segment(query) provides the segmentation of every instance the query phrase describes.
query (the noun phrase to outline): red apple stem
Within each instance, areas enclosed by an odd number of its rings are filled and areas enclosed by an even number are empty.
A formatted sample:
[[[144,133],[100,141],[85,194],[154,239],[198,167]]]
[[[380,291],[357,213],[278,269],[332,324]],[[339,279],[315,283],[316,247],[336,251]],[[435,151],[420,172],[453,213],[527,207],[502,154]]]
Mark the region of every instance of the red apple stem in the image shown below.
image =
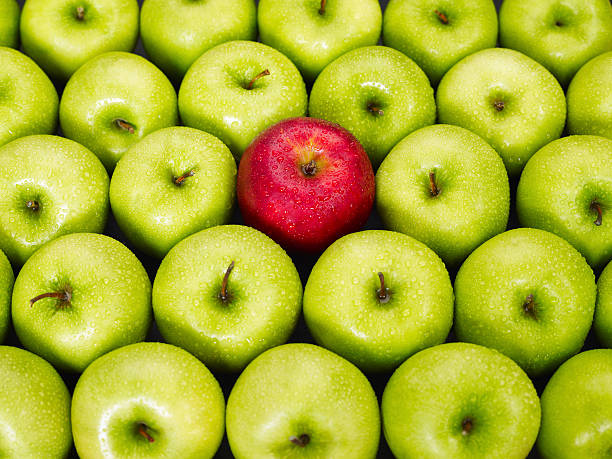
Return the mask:
[[[324,15],[325,13],[326,4],[326,0],[321,0],[321,2],[319,12],[320,15]]]
[[[439,19],[443,24],[448,24],[448,17],[443,13],[436,9],[435,12]]]
[[[148,428],[144,423],[143,425],[142,423],[138,425],[138,433],[146,439],[149,443],[153,443],[155,441],[153,437],[148,433]]]
[[[256,81],[265,76],[266,76],[270,75],[270,71],[267,69],[266,69],[260,73],[253,78],[248,84],[246,88],[247,90],[251,90]]]
[[[225,273],[222,283],[221,290],[219,294],[219,299],[220,297],[221,301],[226,302],[229,300],[229,296],[227,290],[227,286],[229,278],[229,276],[235,265],[235,262],[232,260]]]
[[[78,6],[76,9],[76,19],[80,21],[82,21],[84,18],[85,14],[85,10],[83,6]]]
[[[301,168],[303,173],[307,176],[313,176],[317,173],[317,168],[316,161],[313,159],[306,163],[301,166]]]
[[[496,100],[493,104],[494,108],[499,112],[501,112],[505,107],[505,106],[504,102],[500,100]]]
[[[126,121],[122,119],[115,119],[115,124],[120,128],[124,130],[129,132],[130,134],[134,134],[135,130],[133,125]]]
[[[289,439],[292,443],[300,447],[305,447],[310,441],[310,437],[306,434],[302,434],[298,437],[299,436],[290,436]]]
[[[38,211],[40,206],[38,202],[34,200],[31,200],[26,202],[26,207],[31,210],[35,212]]]
[[[63,303],[69,303],[71,300],[71,294],[68,290],[61,292],[51,292],[42,294],[35,297],[30,300],[30,308],[38,301],[45,298],[55,298],[59,299]]]
[[[597,217],[594,223],[597,227],[602,225],[602,210],[601,206],[597,201],[593,201],[591,204],[590,208],[597,213]]]
[[[385,287],[385,281],[384,276],[382,272],[378,272],[378,275],[380,283],[380,289],[377,290],[377,295],[379,302],[384,304],[388,302],[390,300],[390,296],[389,289]]]
[[[466,417],[462,422],[462,436],[466,436],[470,434],[473,428],[473,421],[470,417]]]
[[[436,172],[433,171],[429,172],[429,178],[430,192],[433,197],[437,196],[440,194],[441,190],[437,185],[435,179],[435,173]]]
[[[173,183],[178,186],[182,185],[185,180],[189,177],[191,177],[195,175],[195,171],[193,170],[191,170],[178,177],[174,178]]]

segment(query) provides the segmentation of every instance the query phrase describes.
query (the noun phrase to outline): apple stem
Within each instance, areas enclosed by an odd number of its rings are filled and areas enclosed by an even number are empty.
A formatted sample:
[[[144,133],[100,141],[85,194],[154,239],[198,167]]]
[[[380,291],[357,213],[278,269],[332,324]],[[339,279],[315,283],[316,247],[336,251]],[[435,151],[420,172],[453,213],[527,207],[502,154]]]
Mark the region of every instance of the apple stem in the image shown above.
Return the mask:
[[[384,115],[384,110],[373,104],[368,104],[367,109],[373,114],[380,116]]]
[[[505,107],[505,106],[504,102],[500,100],[496,100],[493,104],[494,108],[499,112],[501,112]]]
[[[524,303],[523,304],[523,308],[526,314],[532,316],[530,317],[536,318],[535,303],[534,295],[533,294],[529,294],[526,298]]]
[[[72,298],[71,290],[67,289],[61,292],[51,292],[42,294],[35,297],[30,300],[30,308],[38,301],[45,298],[56,298],[60,300],[60,308],[64,308],[68,304],[69,304]]]
[[[31,200],[26,202],[26,207],[31,210],[35,212],[38,211],[40,206],[38,202],[34,200]]]
[[[122,119],[115,119],[115,124],[120,128],[124,130],[129,132],[130,134],[134,134],[135,130],[133,126],[133,125]]]
[[[144,424],[140,423],[138,426],[138,433],[146,439],[149,443],[153,443],[155,441],[153,437],[148,433],[148,427]]]
[[[289,439],[292,443],[300,447],[305,447],[310,441],[310,437],[306,434],[301,434],[299,437],[295,436],[290,436]]]
[[[173,179],[174,184],[178,186],[181,186],[188,177],[191,177],[195,175],[195,171],[194,170],[190,170],[182,175]]]
[[[270,75],[270,71],[267,69],[266,69],[260,73],[253,78],[248,84],[246,88],[247,90],[251,90],[256,81],[265,76],[266,76]]]
[[[462,435],[465,436],[469,435],[473,428],[473,421],[470,417],[466,417],[462,422]]]
[[[234,267],[235,263],[233,260],[232,260],[225,273],[223,279],[220,293],[219,294],[219,299],[221,299],[221,301],[225,303],[229,300],[229,296],[227,291],[227,287],[229,276]]]
[[[315,160],[313,159],[306,163],[301,166],[302,172],[307,176],[313,176],[316,174],[317,170],[317,166]]]
[[[384,276],[382,272],[378,272],[378,276],[380,281],[380,289],[377,290],[377,296],[380,303],[384,304],[389,302],[391,296],[388,288],[385,287],[385,283]]]
[[[80,21],[82,21],[84,18],[85,14],[85,10],[83,6],[78,6],[76,9],[76,19]]]
[[[321,0],[321,2],[319,12],[320,15],[324,15],[325,13],[326,4],[326,0]]]
[[[590,206],[591,210],[596,212],[597,213],[597,217],[594,223],[597,227],[602,225],[602,210],[601,206],[597,201],[593,201]]]
[[[436,172],[433,171],[429,172],[429,178],[430,192],[433,197],[437,196],[440,194],[441,190],[437,185],[435,181],[435,173]]]
[[[448,17],[443,13],[436,9],[435,12],[441,22],[446,25],[449,21],[448,22]]]

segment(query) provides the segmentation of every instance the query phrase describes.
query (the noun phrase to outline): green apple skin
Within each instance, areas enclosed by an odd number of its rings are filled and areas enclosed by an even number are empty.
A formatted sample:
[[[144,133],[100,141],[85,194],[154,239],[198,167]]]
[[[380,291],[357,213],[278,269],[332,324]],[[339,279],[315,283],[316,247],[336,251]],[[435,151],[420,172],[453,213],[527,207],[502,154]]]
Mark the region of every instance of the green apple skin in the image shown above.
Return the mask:
[[[605,347],[612,348],[612,263],[611,261],[602,272],[598,280],[597,285],[598,293],[593,324],[593,328],[600,343]]]
[[[237,225],[223,225],[204,230],[185,239],[172,248],[159,267],[153,286],[153,308],[157,325],[165,341],[186,349],[215,371],[238,372],[263,351],[286,342],[294,329],[300,314],[302,298],[302,287],[299,275],[292,261],[282,248],[266,235],[250,227]],[[233,266],[228,277],[225,301],[221,297],[223,279],[232,261]]]
[[[592,323],[596,299],[596,287],[594,274],[584,258],[568,242],[553,234],[538,229],[520,228],[503,233],[490,239],[474,251],[466,260],[458,271],[455,281],[455,332],[459,340],[482,345],[495,349],[512,358],[532,377],[550,374],[564,361],[579,351],[583,345]]]
[[[106,223],[109,207],[109,179],[105,169],[93,153],[78,143],[61,137],[46,135],[37,135],[20,138],[0,148],[0,247],[15,266],[20,266],[40,247],[47,242],[62,235],[78,232],[103,232]]]
[[[570,134],[587,134],[603,136],[612,139],[612,51],[594,58],[588,62],[576,73],[569,86],[567,93],[567,129]]]
[[[322,0],[260,0],[258,6],[258,23],[261,41],[277,49],[290,58],[300,70],[306,81],[313,82],[322,70],[331,62],[346,52],[360,47],[376,45],[380,36],[382,24],[382,12],[378,0],[335,0],[326,4],[321,15]]]
[[[550,379],[541,396],[542,418],[541,428],[537,442],[537,447],[543,459],[598,458],[609,458],[612,441],[612,349],[595,349],[578,354],[563,364]]]
[[[144,47],[150,59],[175,81],[180,81],[192,64],[207,50],[221,43],[236,40],[255,40],[257,36],[256,9],[254,0],[210,0],[206,1],[180,0],[147,0],[142,4],[141,15],[141,35]]]
[[[232,41],[217,46],[204,53],[191,67],[185,76],[179,91],[179,109],[181,118],[185,125],[205,131],[219,138],[227,145],[238,161],[246,148],[257,135],[268,127],[286,118],[305,116],[307,110],[308,98],[303,79],[294,64],[286,57],[274,49],[260,43],[245,41]],[[258,78],[248,90],[249,82],[266,70],[270,71],[269,75]]]
[[[2,382],[2,390],[0,394],[0,457],[8,459],[41,458],[60,459],[67,457],[72,444],[70,416],[71,399],[67,387],[58,373],[49,363],[31,352],[11,346],[0,346],[0,378]]]
[[[104,53],[94,58],[78,69],[70,79],[65,87],[60,104],[60,123],[65,136],[85,145],[97,155],[108,170],[112,170],[119,159],[131,146],[150,133],[166,127],[175,126],[178,122],[177,96],[172,84],[160,70],[144,58],[137,55],[123,52]],[[120,121],[128,123],[133,132],[118,125]]]
[[[471,0],[467,1],[445,0],[391,0],[386,7],[383,18],[383,43],[400,51],[415,61],[425,72],[434,86],[438,84],[443,75],[459,60],[477,51],[496,46],[498,30],[497,12],[493,0]]]
[[[18,2],[15,0],[3,0],[0,4],[0,46],[14,48],[18,48],[19,44],[19,30],[20,8]]]
[[[143,340],[151,323],[151,286],[148,276],[141,263],[132,252],[119,242],[107,236],[89,233],[78,233],[60,237],[44,245],[28,260],[19,273],[15,282],[12,298],[12,317],[15,330],[23,346],[41,356],[61,370],[81,373],[90,363],[101,355],[113,349]],[[51,292],[69,293],[69,302],[54,298],[43,298],[31,305],[31,300],[42,294]]]
[[[461,60],[448,71],[441,81],[437,93],[438,123],[455,124],[470,130],[484,138],[501,156],[511,177],[518,176],[529,158],[544,145],[560,137],[564,127],[566,115],[566,105],[563,90],[553,75],[535,61],[516,51],[499,48],[494,48],[477,52]]]
[[[317,343],[342,356],[366,372],[391,371],[413,354],[425,348],[444,342],[452,326],[453,314],[453,290],[448,273],[439,257],[423,244],[408,236],[390,231],[370,230],[347,235],[333,243],[321,256],[312,269],[305,288],[303,305],[306,324]],[[382,301],[379,297],[381,282],[378,273],[382,273],[388,294]]]
[[[352,133],[364,147],[369,156],[374,167],[378,167],[390,150],[403,138],[414,130],[434,123],[436,118],[436,109],[433,91],[425,74],[412,60],[396,50],[380,46],[360,48],[346,53],[327,66],[321,73],[315,82],[310,95],[309,112],[310,116],[338,123]]]
[[[554,233],[570,242],[586,259],[596,271],[601,270],[612,258],[612,140],[603,137],[583,135],[565,137],[552,142],[541,149],[530,159],[521,176],[516,195],[517,213],[522,226],[538,228]],[[595,205],[599,206],[602,215],[600,223]]]
[[[380,434],[380,419],[378,403],[369,381],[355,366],[332,352],[311,344],[295,343],[277,347],[267,351],[254,360],[238,378],[228,399],[226,417],[227,434],[233,455],[238,459],[267,458],[321,458],[372,459],[376,457]],[[297,440],[304,435],[308,436],[308,443],[304,446],[295,445],[290,439]]]
[[[536,2],[526,2],[522,0],[504,0],[499,13],[500,41],[503,47],[515,49],[526,54],[543,65],[566,87],[579,68],[589,60],[598,55],[612,50],[612,7],[609,0],[540,0]]]
[[[205,228],[226,223],[231,216],[234,202],[237,170],[235,161],[229,149],[218,139],[211,135],[195,129],[184,127],[169,127],[152,133],[130,148],[117,164],[110,185],[110,201],[114,216],[123,232],[137,248],[157,258],[162,258],[177,243],[186,237]]]
[[[2,250],[0,250],[0,344],[4,341],[7,331],[9,327],[11,310],[11,299],[14,280],[14,275],[12,267],[8,259]]]
[[[421,351],[404,362],[392,375],[385,388],[382,399],[383,434],[396,458],[470,458],[481,457],[507,459],[514,458],[521,459],[526,458],[535,442],[540,422],[540,402],[533,384],[525,373],[509,358],[492,349],[468,343],[447,343]]]
[[[106,52],[117,51],[133,51],[138,37],[139,8],[136,0],[27,0],[24,5],[20,23],[21,39],[24,51],[36,61],[50,77],[59,81],[66,81],[82,65],[96,56]],[[79,18],[79,8],[83,8],[83,19]]]
[[[445,125],[434,125],[417,130],[400,142],[387,157],[376,174],[376,203],[379,214],[387,228],[409,235],[424,243],[436,252],[448,266],[456,267],[478,246],[495,235],[505,231],[508,220],[510,203],[508,177],[502,160],[492,147],[476,134],[457,126]],[[429,173],[433,173],[435,188],[431,187]]]
[[[52,83],[42,70],[28,57],[16,50],[0,46],[0,146],[20,137],[37,134],[51,134],[55,132],[57,125],[59,100],[56,90]]]
[[[75,388],[72,407],[72,428],[76,449],[81,459],[108,458],[136,459],[141,458],[212,458],[220,445],[224,432],[225,402],[219,383],[205,366],[189,353],[177,347],[162,343],[147,342],[134,344],[109,352],[93,362],[80,377]],[[138,432],[142,428],[147,435]]]

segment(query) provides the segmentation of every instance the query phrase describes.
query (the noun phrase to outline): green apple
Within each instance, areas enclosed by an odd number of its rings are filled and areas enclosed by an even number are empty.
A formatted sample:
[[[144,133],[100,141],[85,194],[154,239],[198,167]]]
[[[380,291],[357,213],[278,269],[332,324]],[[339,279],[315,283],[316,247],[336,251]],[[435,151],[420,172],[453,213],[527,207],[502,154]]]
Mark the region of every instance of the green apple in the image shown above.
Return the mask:
[[[137,0],[26,0],[21,17],[21,39],[24,51],[29,55],[54,79],[65,81],[83,64],[99,54],[112,51],[133,51],[138,37],[139,6]]]
[[[596,287],[594,274],[584,258],[568,242],[553,234],[538,229],[522,228],[509,231],[494,237],[483,244],[469,256],[458,271],[455,281],[455,331],[459,340],[491,347],[510,357],[533,377],[552,373],[561,363],[581,349],[592,323],[596,298]]]
[[[437,85],[444,74],[459,60],[477,51],[496,46],[498,29],[497,12],[493,0],[390,0],[385,10],[383,20],[383,43],[400,51],[415,61],[425,72],[433,85]]]
[[[52,83],[42,70],[28,57],[16,50],[0,46],[0,146],[20,137],[36,134],[50,134],[55,132],[57,125],[59,98]]]
[[[594,58],[588,62],[576,73],[569,86],[567,93],[567,129],[570,134],[586,134],[599,135],[612,139],[612,51]]]
[[[157,326],[166,341],[186,349],[215,371],[234,372],[242,370],[251,360],[269,348],[286,343],[296,324],[301,310],[302,286],[296,267],[283,249],[267,236],[248,226],[226,225],[206,229],[185,239],[172,248],[159,267],[153,286],[153,307]]]
[[[60,104],[60,123],[65,136],[81,143],[94,152],[108,169],[112,170],[119,159],[128,148],[148,134],[162,128],[176,125],[178,121],[177,96],[172,84],[160,70],[144,58],[134,54],[119,52],[111,52],[95,57],[80,68],[69,80],[64,90]]]
[[[144,47],[151,60],[173,79],[179,82],[194,61],[210,48],[225,42],[235,40],[255,40],[257,36],[256,9],[254,0],[212,0],[204,1],[182,0],[147,0],[142,4],[141,15],[141,35]]]
[[[540,404],[535,388],[526,374],[511,359],[491,349],[469,343],[447,343],[421,351],[404,362],[393,374],[386,385],[382,399],[382,412],[384,435],[396,458],[484,458],[525,459],[535,443],[540,422]]]
[[[15,330],[23,346],[43,357],[59,369],[81,373],[94,359],[113,349],[144,340],[151,321],[151,285],[146,272],[140,262],[132,252],[119,242],[107,236],[89,233],[78,233],[60,237],[44,245],[28,260],[19,273],[15,282],[12,298],[12,317]]]
[[[319,344],[344,357],[366,372],[391,371],[408,357],[422,349],[444,342],[452,326],[453,314],[453,290],[448,273],[439,257],[423,244],[408,236],[390,231],[373,230],[349,234],[338,240],[325,250],[311,271],[304,293],[304,317],[311,334]]]
[[[109,178],[102,164],[89,150],[75,142],[56,136],[39,135],[20,138],[0,148],[0,246],[14,265],[20,266],[43,244],[61,235],[78,232],[103,232],[106,223],[109,206]]]
[[[543,459],[598,458],[604,459],[610,456],[612,444],[612,349],[597,349],[580,353],[564,363],[550,379],[541,396],[542,422],[537,444],[538,449]]]
[[[67,457],[72,444],[70,416],[71,399],[67,388],[61,377],[49,363],[34,354],[19,348],[7,346],[0,346],[0,378],[2,382],[2,391],[0,391],[0,457],[10,459],[39,458],[59,459]]]
[[[472,131],[484,138],[502,157],[510,176],[518,176],[528,159],[541,147],[560,136],[564,127],[566,112],[565,96],[561,87],[554,77],[541,65],[519,52],[507,49],[495,48],[480,51],[461,60],[451,68],[441,81],[437,93],[438,122],[459,125]]]
[[[377,399],[366,377],[353,365],[337,355],[312,344],[294,343],[268,350],[253,361],[238,378],[228,399],[226,417],[227,434],[233,455],[238,459],[263,458],[321,458],[372,459],[376,456],[380,433],[380,419]]]
[[[436,125],[423,128],[413,133],[400,142],[387,157],[376,174],[376,202],[378,211],[386,227],[409,235],[426,244],[438,254],[448,266],[454,267],[461,263],[476,247],[495,235],[505,231],[508,220],[510,203],[508,177],[502,160],[492,147],[479,136],[461,127],[448,125]]]
[[[523,52],[549,69],[563,86],[567,86],[578,69],[590,59],[602,53],[612,50],[612,7],[609,0],[542,0],[534,1],[514,0],[504,0],[499,13],[500,41],[502,46]]]
[[[137,248],[161,259],[174,245],[189,235],[206,228],[226,223],[231,216],[234,204],[237,168],[231,152],[220,140],[211,135],[195,129],[184,127],[169,127],[152,133],[130,148],[118,163],[112,177],[110,188],[110,200],[113,213],[121,229]]]
[[[179,91],[179,109],[182,120],[186,125],[208,132],[219,138],[227,145],[238,161],[246,148],[257,135],[268,127],[286,118],[305,116],[307,109],[308,97],[302,77],[293,63],[281,53],[263,44],[249,41],[231,41],[217,46],[204,53],[191,67],[185,76]]]
[[[11,298],[14,280],[14,275],[12,267],[8,259],[2,250],[0,250],[0,344],[4,341],[9,326],[11,310]]]
[[[413,131],[427,125],[434,124],[436,117],[436,109],[433,91],[425,74],[413,61],[398,51],[383,46],[372,46],[357,49],[344,54],[326,67],[315,81],[310,95],[309,112],[310,116],[336,122],[351,132],[362,144],[369,156],[374,167],[378,167],[387,154],[400,140]]]
[[[18,48],[19,44],[19,30],[20,8],[18,2],[15,0],[2,0],[0,3],[0,46],[14,48]]]
[[[290,58],[300,70],[305,79],[310,82],[314,81],[319,73],[331,62],[346,52],[359,47],[376,45],[379,39],[382,25],[382,12],[378,0],[336,0],[328,2],[324,0],[260,0],[258,6],[258,21],[260,36],[262,42],[277,49]]]
[[[597,336],[600,343],[607,348],[612,348],[612,262],[610,262],[602,272],[597,283],[598,294],[594,317],[593,328]]]
[[[181,349],[164,343],[137,343],[113,351],[94,361],[81,376],[75,387],[72,406],[72,428],[76,449],[81,459],[106,458],[212,458],[220,445],[224,431],[224,398],[219,384],[207,368],[193,356]]]
[[[516,202],[518,216],[522,226],[533,227],[552,232],[564,238],[580,251],[592,267],[596,270],[602,269],[612,258],[612,140],[602,137],[585,135],[565,137],[552,142],[541,149],[530,159],[521,176],[517,191]]]

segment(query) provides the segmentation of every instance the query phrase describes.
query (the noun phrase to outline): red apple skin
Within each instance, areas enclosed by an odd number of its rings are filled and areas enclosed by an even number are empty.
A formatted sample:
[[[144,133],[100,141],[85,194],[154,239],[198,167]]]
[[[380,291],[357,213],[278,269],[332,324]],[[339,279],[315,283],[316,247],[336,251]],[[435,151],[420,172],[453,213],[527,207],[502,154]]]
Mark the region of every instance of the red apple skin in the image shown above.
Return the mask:
[[[238,203],[246,224],[254,227],[265,233],[289,251],[308,252],[320,252],[341,236],[359,230],[367,220],[373,204],[375,193],[375,179],[371,163],[364,149],[355,137],[339,125],[315,118],[293,118],[282,121],[262,132],[250,145],[242,156],[238,171],[237,188]],[[315,175],[307,175],[302,168],[312,160],[316,161]]]

